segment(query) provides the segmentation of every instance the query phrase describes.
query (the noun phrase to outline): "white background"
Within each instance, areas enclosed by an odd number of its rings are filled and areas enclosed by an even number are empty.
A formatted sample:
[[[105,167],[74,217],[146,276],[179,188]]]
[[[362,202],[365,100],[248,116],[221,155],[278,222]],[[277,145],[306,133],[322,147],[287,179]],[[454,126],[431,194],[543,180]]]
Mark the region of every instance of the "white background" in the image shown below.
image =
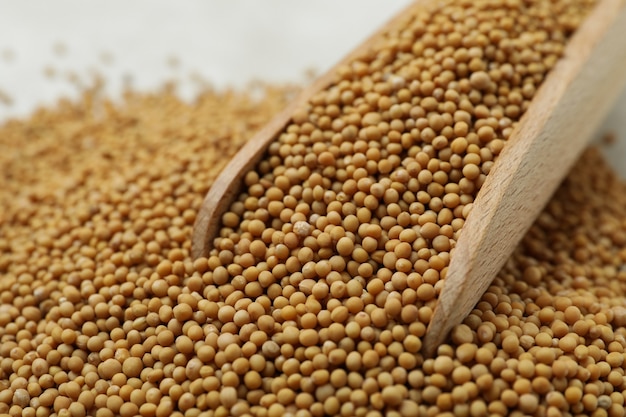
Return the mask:
[[[185,83],[192,74],[198,74],[217,86],[236,85],[242,86],[251,79],[279,82],[288,81],[303,82],[306,70],[313,68],[319,72],[329,68],[370,33],[406,4],[407,0],[384,1],[380,0],[317,0],[313,2],[282,0],[188,1],[159,0],[107,1],[55,0],[31,0],[12,2],[1,0],[0,5],[0,89],[12,96],[13,105],[9,107],[0,104],[0,119],[10,115],[24,115],[38,104],[51,102],[60,95],[75,92],[67,80],[68,72],[73,71],[84,76],[94,69],[105,74],[112,91],[118,91],[124,80],[131,79],[134,87],[142,89],[154,88],[174,77]],[[43,73],[50,68],[57,74],[52,79]]]
[[[72,71],[84,79],[94,70],[105,75],[110,93],[115,95],[126,81],[138,89],[154,89],[167,80],[175,78],[182,82],[182,95],[191,98],[194,84],[190,80],[195,73],[216,86],[243,86],[253,78],[273,82],[303,82],[307,70],[314,69],[319,73],[329,68],[368,35],[407,4],[409,0],[319,0],[313,1],[293,0],[131,0],[53,0],[0,0],[0,122],[8,117],[26,115],[39,105],[53,103],[59,96],[76,94],[76,88],[66,79]],[[626,163],[622,162],[626,156],[626,94],[624,94],[603,128],[617,132],[619,139],[609,152],[613,165],[619,168],[626,177]],[[8,95],[12,101],[10,107],[2,103],[2,94]]]

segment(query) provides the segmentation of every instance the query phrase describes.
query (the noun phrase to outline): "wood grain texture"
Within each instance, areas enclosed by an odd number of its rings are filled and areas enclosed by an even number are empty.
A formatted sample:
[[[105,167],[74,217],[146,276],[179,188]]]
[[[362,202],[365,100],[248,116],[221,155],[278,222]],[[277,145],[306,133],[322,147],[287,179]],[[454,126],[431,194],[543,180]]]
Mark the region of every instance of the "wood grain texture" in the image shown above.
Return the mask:
[[[600,2],[569,41],[562,57],[541,86],[488,176],[476,199],[453,252],[442,290],[424,340],[423,354],[431,356],[445,339],[452,328],[461,322],[473,309],[524,235],[531,226],[588,143],[620,92],[626,79],[626,9],[623,0],[605,0]]]
[[[192,240],[192,257],[195,259],[202,256],[207,256],[213,245],[213,239],[217,236],[221,223],[222,216],[238,197],[245,174],[257,164],[263,157],[267,148],[286,127],[296,109],[307,104],[313,95],[329,87],[335,79],[337,68],[352,61],[365,53],[379,41],[385,33],[394,28],[404,26],[403,22],[411,18],[411,9],[428,4],[430,0],[417,0],[401,11],[332,68],[299,94],[297,98],[251,138],[233,158],[227,165],[215,181],[205,197],[194,224]]]

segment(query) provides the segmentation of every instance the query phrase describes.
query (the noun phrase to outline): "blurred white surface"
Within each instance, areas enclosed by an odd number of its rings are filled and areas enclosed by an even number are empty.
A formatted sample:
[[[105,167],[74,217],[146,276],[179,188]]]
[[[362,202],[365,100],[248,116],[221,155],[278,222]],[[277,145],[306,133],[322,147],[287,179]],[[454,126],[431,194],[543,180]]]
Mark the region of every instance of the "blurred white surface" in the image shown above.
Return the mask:
[[[184,97],[192,97],[194,89],[193,76],[199,76],[218,87],[243,86],[253,78],[271,82],[303,82],[307,70],[325,71],[383,23],[407,4],[410,0],[319,0],[312,2],[285,0],[188,0],[182,3],[171,0],[94,0],[86,2],[79,0],[24,0],[18,1],[0,0],[0,122],[11,116],[24,116],[40,105],[49,105],[62,96],[74,96],[78,90],[67,79],[72,72],[85,79],[94,70],[106,77],[109,94],[116,95],[127,81],[140,90],[153,89],[172,79],[181,80],[180,91]],[[601,130],[616,133],[617,142],[604,150],[611,163],[626,177],[626,95],[624,93]],[[12,103],[5,104],[7,96]]]
[[[75,93],[75,89],[66,80],[70,71],[84,76],[94,69],[105,75],[111,92],[118,92],[125,81],[131,80],[133,86],[144,90],[160,86],[164,81],[175,77],[183,81],[181,92],[188,97],[192,95],[193,85],[185,83],[193,73],[218,86],[241,86],[253,78],[273,82],[303,82],[307,69],[326,70],[405,5],[409,0],[384,1],[380,0],[320,0],[313,2],[282,0],[250,0],[218,1],[188,0],[182,3],[169,0],[96,0],[87,2],[78,0],[29,0],[14,2],[2,0],[0,4],[0,89],[14,101],[10,107],[0,103],[0,120],[12,115],[25,115],[39,104],[52,102],[59,96]]]

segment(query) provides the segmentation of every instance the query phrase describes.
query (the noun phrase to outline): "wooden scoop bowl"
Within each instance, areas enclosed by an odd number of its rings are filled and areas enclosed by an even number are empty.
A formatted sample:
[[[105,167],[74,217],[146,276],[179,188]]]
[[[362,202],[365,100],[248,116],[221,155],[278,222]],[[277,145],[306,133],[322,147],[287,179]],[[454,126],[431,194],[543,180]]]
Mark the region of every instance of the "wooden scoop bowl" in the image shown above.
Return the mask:
[[[495,163],[478,195],[453,252],[445,281],[424,340],[423,353],[431,356],[444,340],[451,329],[466,317],[486,290],[587,144],[619,94],[626,79],[626,9],[624,0],[601,0],[568,42],[564,55],[548,75]],[[336,66],[303,91],[300,96],[253,137],[228,164],[207,194],[196,220],[192,242],[192,256],[207,256],[221,224],[221,217],[237,197],[245,174],[259,162],[268,146],[286,127],[295,109],[305,104],[317,92],[330,86],[334,79]],[[411,16],[405,9],[343,60],[340,64],[345,64],[366,50],[391,27],[402,25]]]

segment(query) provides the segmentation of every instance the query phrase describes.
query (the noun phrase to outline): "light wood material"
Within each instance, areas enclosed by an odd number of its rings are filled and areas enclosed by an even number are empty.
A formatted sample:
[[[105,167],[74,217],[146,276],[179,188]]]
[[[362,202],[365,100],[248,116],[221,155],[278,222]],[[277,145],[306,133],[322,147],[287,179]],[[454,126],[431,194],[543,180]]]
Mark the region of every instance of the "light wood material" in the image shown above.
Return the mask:
[[[423,344],[423,353],[432,356],[454,326],[460,323],[473,309],[524,235],[538,216],[581,153],[619,95],[626,79],[626,9],[622,0],[607,0],[600,3],[572,37],[566,47],[564,55],[546,78],[495,164],[478,194],[452,254],[446,278]]]
[[[491,171],[478,195],[452,255],[451,262],[432,320],[425,335],[423,352],[431,356],[453,327],[461,322],[470,312],[556,189],[587,143],[620,91],[626,76],[626,19],[625,0],[602,0],[567,44],[565,55],[547,77]],[[258,163],[270,143],[283,131],[295,109],[306,103],[313,94],[328,87],[334,79],[335,67],[303,92],[296,101],[277,116],[248,142],[226,167],[206,196],[196,221],[192,241],[192,256],[197,257],[207,255],[219,228],[222,215],[238,196],[243,175]],[[428,4],[428,0],[421,0],[408,7],[341,62],[346,63],[369,49],[382,34],[409,17],[408,11],[419,3]]]

